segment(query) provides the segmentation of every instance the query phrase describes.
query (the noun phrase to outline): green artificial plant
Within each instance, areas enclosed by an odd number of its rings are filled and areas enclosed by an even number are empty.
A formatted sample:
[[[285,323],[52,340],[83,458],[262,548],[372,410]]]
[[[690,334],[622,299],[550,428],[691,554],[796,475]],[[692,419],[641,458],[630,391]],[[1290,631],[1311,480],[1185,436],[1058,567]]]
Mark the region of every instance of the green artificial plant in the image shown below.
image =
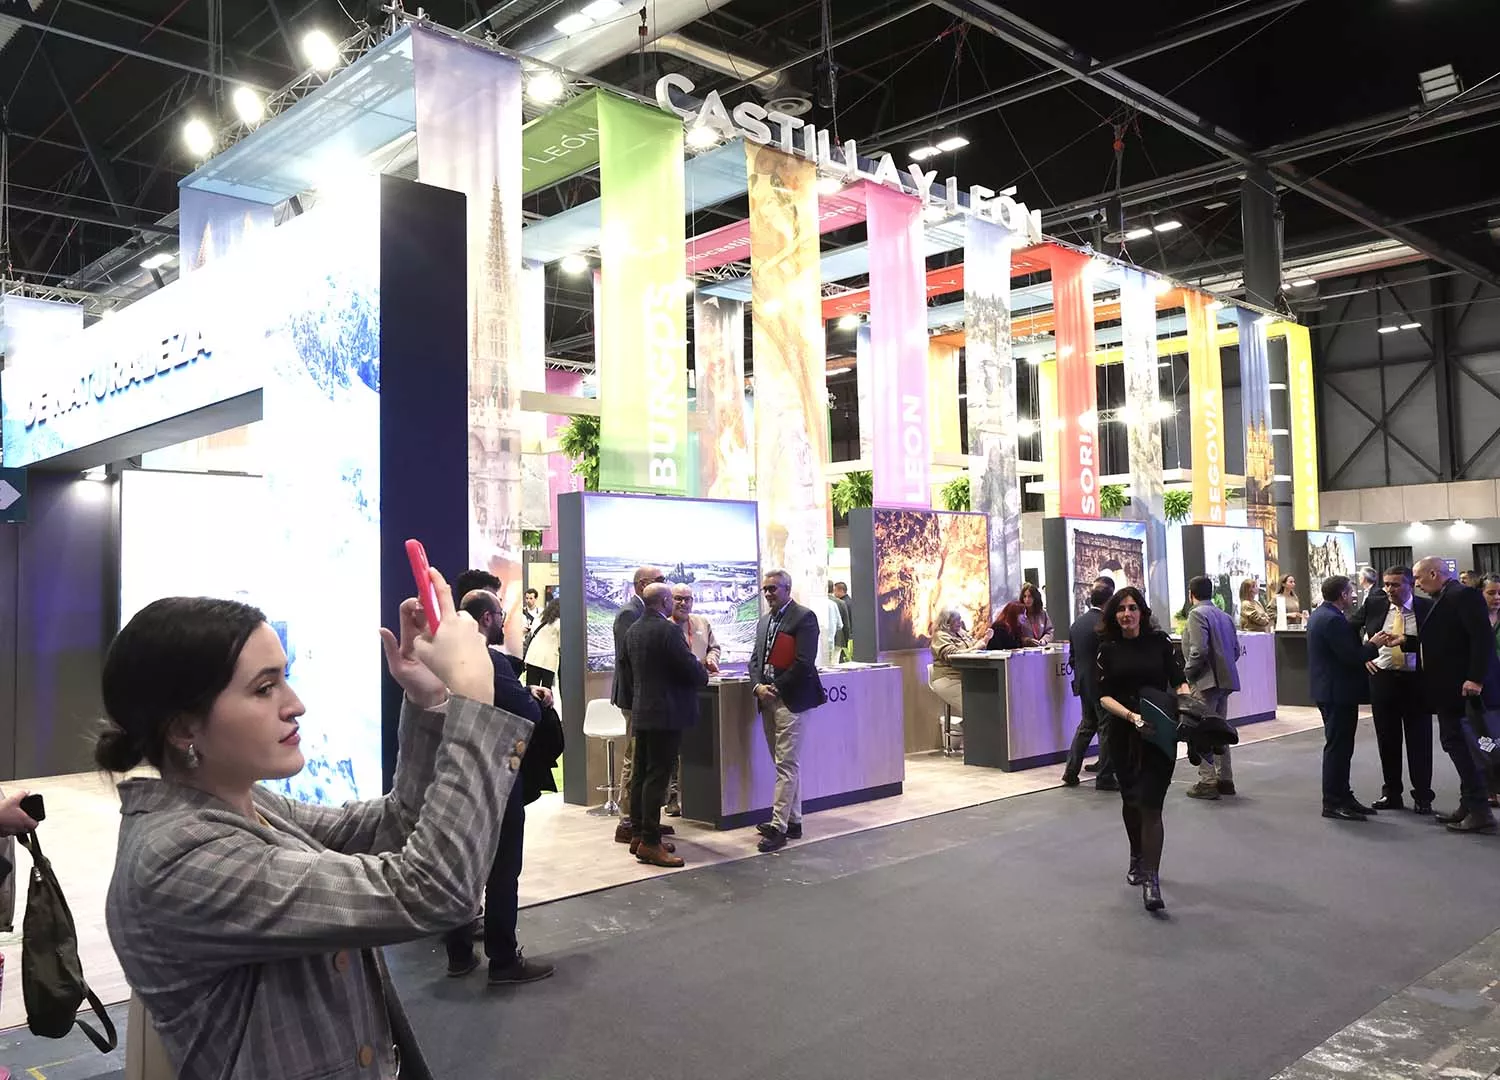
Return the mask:
[[[1118,517],[1123,511],[1127,501],[1124,485],[1107,484],[1100,487],[1099,495],[1099,508],[1101,516],[1111,518]]]
[[[586,491],[598,491],[600,478],[600,418],[588,416],[575,416],[559,430],[559,448],[573,461],[572,472],[583,477]]]
[[[873,474],[869,471],[856,471],[845,474],[832,486],[831,499],[834,510],[844,517],[854,508],[869,507],[873,505]]]
[[[1165,492],[1163,501],[1165,521],[1170,524],[1176,524],[1188,522],[1191,518],[1192,510],[1192,496],[1190,491],[1183,489],[1176,489]]]
[[[971,510],[971,497],[970,478],[967,474],[963,474],[943,485],[939,492],[941,504],[947,511],[964,512]]]

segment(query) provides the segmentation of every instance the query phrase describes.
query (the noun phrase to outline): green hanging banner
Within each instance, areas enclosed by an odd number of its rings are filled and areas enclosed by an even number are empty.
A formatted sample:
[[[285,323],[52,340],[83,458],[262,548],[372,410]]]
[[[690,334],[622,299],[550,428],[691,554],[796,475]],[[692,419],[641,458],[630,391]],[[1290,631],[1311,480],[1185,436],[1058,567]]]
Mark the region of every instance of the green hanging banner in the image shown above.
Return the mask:
[[[523,194],[546,187],[595,167],[600,162],[600,148],[597,89],[591,89],[573,100],[525,125],[522,130]]]
[[[601,258],[598,341],[601,416],[600,487],[605,490],[681,495],[688,491],[684,186],[682,123],[675,115],[601,92],[597,99],[601,188]]]

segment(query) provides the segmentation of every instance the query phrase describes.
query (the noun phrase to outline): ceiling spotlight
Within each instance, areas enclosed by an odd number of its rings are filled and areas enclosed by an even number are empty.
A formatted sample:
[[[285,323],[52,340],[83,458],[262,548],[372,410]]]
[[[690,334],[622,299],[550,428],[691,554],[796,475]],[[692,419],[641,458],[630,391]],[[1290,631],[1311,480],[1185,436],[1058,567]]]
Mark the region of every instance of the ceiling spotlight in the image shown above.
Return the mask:
[[[1442,100],[1456,96],[1462,92],[1462,83],[1450,63],[1439,67],[1419,72],[1419,93],[1424,103],[1429,105]]]
[[[318,28],[309,32],[303,37],[301,45],[304,58],[314,70],[326,73],[331,71],[338,66],[342,59],[342,55],[338,46],[327,33]]]
[[[1155,295],[1159,297],[1163,296],[1172,290],[1174,286],[1170,279],[1163,277],[1157,277],[1153,284],[1153,290]]]
[[[182,132],[184,143],[191,154],[196,158],[207,158],[212,152],[216,142],[214,132],[202,118],[192,117],[184,125]]]
[[[595,20],[590,16],[579,12],[567,16],[554,23],[555,30],[567,37],[592,27]]]
[[[843,188],[843,184],[838,178],[831,176],[822,176],[817,179],[816,189],[818,194],[827,196],[838,194]]]
[[[849,314],[839,318],[836,325],[842,331],[856,330],[862,325],[862,320],[860,316],[856,314]]]
[[[1317,283],[1316,279],[1309,277],[1295,279],[1290,282],[1291,287],[1296,288],[1309,288],[1315,286]]]
[[[1128,241],[1141,239],[1151,236],[1152,230],[1148,227],[1139,227],[1131,229],[1124,233],[1124,239]]]
[[[590,268],[590,261],[582,254],[575,253],[564,256],[558,266],[563,273],[574,276],[587,272]]]
[[[1182,223],[1176,219],[1170,219],[1166,221],[1154,224],[1154,230],[1159,233],[1163,233],[1173,231],[1182,228]]]
[[[936,149],[941,152],[949,152],[954,151],[969,145],[969,140],[962,136],[956,135],[948,137],[936,143]]]
[[[542,70],[531,75],[526,82],[526,94],[529,99],[540,104],[548,104],[560,100],[565,94],[566,86],[561,76],[550,70]]]
[[[1413,321],[1411,322],[1400,324],[1399,329],[1404,330],[1413,330],[1420,329],[1421,325],[1420,322]]]
[[[176,257],[174,253],[166,252],[158,252],[142,260],[139,265],[148,271],[159,269],[173,262]]]
[[[254,126],[264,117],[265,109],[264,102],[257,92],[246,86],[240,86],[235,89],[232,96],[232,105],[241,122],[247,126]]]
[[[942,152],[935,146],[928,145],[916,148],[910,152],[910,159],[917,162],[925,161],[937,155]]]
[[[689,128],[685,137],[686,145],[690,148],[698,150],[705,150],[719,145],[720,137],[717,131],[709,124],[700,122]]]
[[[581,13],[595,20],[604,20],[616,14],[621,10],[622,4],[616,0],[595,0],[587,4],[581,9]]]
[[[1225,201],[1220,200],[1204,204],[1204,210],[1216,210],[1226,208],[1229,204]]]
[[[1377,327],[1376,332],[1380,334],[1388,334],[1397,332],[1400,327],[1393,325],[1387,325],[1383,326]]]

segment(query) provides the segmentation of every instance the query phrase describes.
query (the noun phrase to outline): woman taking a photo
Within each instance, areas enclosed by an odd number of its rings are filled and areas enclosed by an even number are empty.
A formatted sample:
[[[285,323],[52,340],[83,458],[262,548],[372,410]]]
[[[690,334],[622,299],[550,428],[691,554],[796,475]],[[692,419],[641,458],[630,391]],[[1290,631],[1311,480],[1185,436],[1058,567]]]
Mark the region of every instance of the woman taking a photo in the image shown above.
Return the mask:
[[[1239,590],[1240,609],[1239,630],[1249,632],[1267,632],[1273,628],[1273,621],[1263,605],[1259,601],[1259,587],[1255,578],[1247,577],[1241,584]]]
[[[1129,585],[1113,595],[1102,612],[1098,658],[1100,705],[1110,716],[1109,744],[1121,789],[1122,814],[1131,850],[1127,882],[1141,886],[1146,911],[1159,911],[1165,907],[1160,888],[1159,871],[1164,839],[1162,809],[1175,767],[1175,753],[1170,756],[1142,736],[1147,723],[1140,714],[1140,691],[1148,687],[1187,695],[1182,652],[1155,624],[1141,592]]]
[[[1043,646],[1051,643],[1054,631],[1052,623],[1046,612],[1041,592],[1037,586],[1028,582],[1022,585],[1019,597],[1023,612],[1020,624],[1023,647]]]
[[[440,933],[472,920],[494,854],[501,821],[532,724],[493,706],[494,675],[483,638],[469,615],[455,612],[447,584],[434,570],[441,626],[431,635],[417,599],[401,605],[400,641],[382,629],[387,666],[404,693],[395,784],[386,797],[330,808],[289,800],[259,783],[294,776],[305,766],[298,733],[303,706],[285,678],[286,657],[276,633],[257,609],[226,599],[168,598],[149,604],[115,637],[105,661],[101,685],[109,724],[95,747],[100,767],[119,773],[149,761],[161,778],[130,778],[119,785],[122,813],[116,867],[106,899],[107,929],[129,984],[149,1012],[180,1080],[260,1080],[272,1077],[427,1077],[377,948]]]

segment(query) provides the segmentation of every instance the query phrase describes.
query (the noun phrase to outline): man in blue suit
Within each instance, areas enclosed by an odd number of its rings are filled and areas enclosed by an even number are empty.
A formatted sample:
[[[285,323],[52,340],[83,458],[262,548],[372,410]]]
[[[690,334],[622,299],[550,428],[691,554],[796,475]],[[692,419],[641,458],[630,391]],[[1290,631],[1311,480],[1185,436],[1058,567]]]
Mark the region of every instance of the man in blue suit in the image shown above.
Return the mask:
[[[1355,588],[1348,577],[1338,574],[1322,582],[1323,603],[1309,616],[1307,630],[1310,694],[1322,716],[1325,732],[1322,766],[1322,817],[1359,822],[1376,812],[1355,799],[1349,780],[1359,705],[1369,692],[1366,661],[1373,658],[1376,650],[1360,644],[1358,629],[1347,618],[1355,603]]]

